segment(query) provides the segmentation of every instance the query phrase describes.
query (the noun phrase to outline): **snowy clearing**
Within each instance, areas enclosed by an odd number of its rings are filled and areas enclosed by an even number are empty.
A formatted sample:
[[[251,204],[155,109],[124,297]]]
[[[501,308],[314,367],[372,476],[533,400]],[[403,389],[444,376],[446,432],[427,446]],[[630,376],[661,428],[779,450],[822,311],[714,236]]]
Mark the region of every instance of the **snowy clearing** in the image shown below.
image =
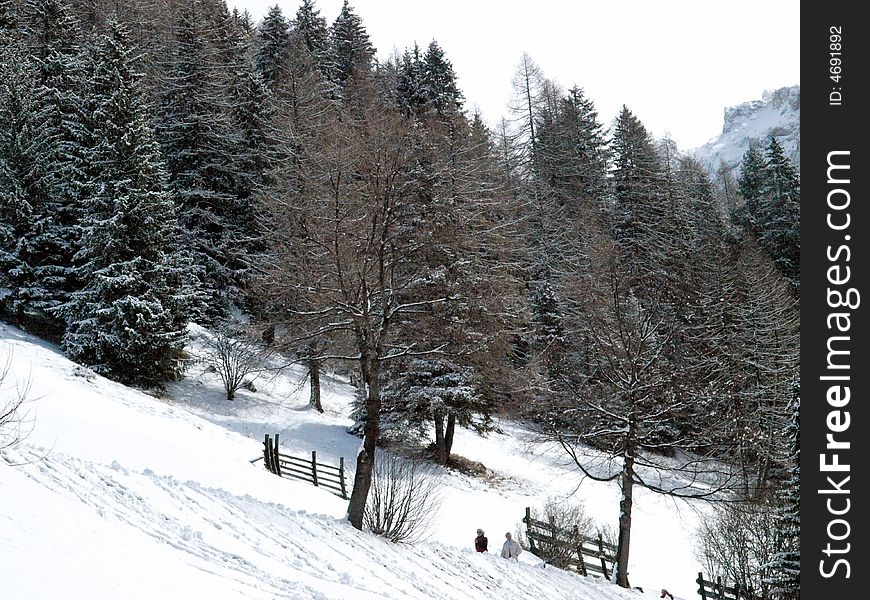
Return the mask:
[[[269,474],[255,458],[260,455],[264,433],[281,434],[283,452],[305,455],[316,449],[320,461],[335,462],[343,455],[351,469],[360,440],[346,433],[351,388],[336,379],[324,378],[324,415],[307,409],[308,388],[300,383],[301,371],[293,368],[256,378],[257,393],[241,390],[233,403],[227,403],[215,376],[195,366],[161,400],[104,379],[65,359],[53,346],[0,323],[0,359],[11,353],[12,368],[3,390],[30,381],[30,401],[26,406],[34,428],[24,442],[7,451],[0,467],[0,554],[0,597],[16,599],[119,598],[465,599],[485,597],[606,599],[656,597],[663,586],[682,598],[695,598],[694,579],[699,569],[691,554],[692,533],[700,515],[689,506],[641,491],[636,498],[630,573],[632,584],[646,588],[645,595],[548,567],[526,551],[518,563],[497,557],[505,531],[515,532],[526,506],[540,507],[549,496],[565,497],[575,490],[590,515],[605,525],[617,521],[617,488],[581,479],[559,455],[530,447],[522,427],[502,421],[500,432],[483,439],[459,430],[453,452],[486,465],[494,473],[490,483],[453,472],[443,474],[444,498],[434,530],[425,542],[399,546],[354,529],[343,521],[346,502],[326,491]],[[487,531],[491,551],[483,555],[473,552],[472,541],[477,527]],[[191,352],[205,331],[193,326]]]

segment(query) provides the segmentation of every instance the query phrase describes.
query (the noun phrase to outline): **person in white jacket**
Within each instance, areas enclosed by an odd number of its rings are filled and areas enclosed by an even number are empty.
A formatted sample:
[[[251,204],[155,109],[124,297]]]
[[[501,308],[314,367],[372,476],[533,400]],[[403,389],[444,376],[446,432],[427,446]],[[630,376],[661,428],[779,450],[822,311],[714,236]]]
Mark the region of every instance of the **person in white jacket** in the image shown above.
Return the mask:
[[[505,534],[506,540],[503,546],[501,554],[502,558],[512,559],[518,560],[518,556],[522,551],[520,545],[516,541],[512,540],[512,536],[509,532]]]

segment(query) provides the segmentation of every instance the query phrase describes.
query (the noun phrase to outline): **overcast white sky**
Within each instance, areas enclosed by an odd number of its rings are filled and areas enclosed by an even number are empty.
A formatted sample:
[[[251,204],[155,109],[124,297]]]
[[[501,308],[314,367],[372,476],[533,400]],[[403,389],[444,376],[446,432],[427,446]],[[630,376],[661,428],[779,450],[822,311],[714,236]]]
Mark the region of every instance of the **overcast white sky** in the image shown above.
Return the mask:
[[[477,106],[490,124],[499,121],[511,96],[511,80],[524,50],[537,62],[547,76],[567,88],[577,83],[594,100],[603,122],[608,126],[624,103],[659,137],[668,132],[685,151],[701,145],[721,131],[724,107],[759,98],[764,90],[799,84],[799,2],[795,0],[485,0],[352,0],[351,4],[360,15],[381,59],[416,42],[424,47],[436,38],[455,67],[468,109]],[[247,9],[258,22],[276,0],[228,0],[231,6]],[[322,15],[330,24],[340,10],[343,0],[316,0]],[[292,18],[301,0],[278,0],[286,16]]]

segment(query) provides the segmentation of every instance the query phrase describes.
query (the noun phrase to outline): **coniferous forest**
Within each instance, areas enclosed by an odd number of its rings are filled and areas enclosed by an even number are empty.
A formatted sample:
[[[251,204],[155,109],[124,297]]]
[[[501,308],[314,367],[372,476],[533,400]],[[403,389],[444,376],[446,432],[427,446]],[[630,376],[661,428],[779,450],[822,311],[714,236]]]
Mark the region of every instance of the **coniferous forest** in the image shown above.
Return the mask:
[[[59,344],[69,357],[103,375],[132,386],[155,387],[182,376],[188,322],[218,328],[242,318],[263,342],[309,369],[313,384],[322,370],[347,372],[358,389],[358,431],[363,437],[348,514],[351,524],[361,528],[377,445],[422,440],[434,429],[433,461],[449,465],[455,428],[491,431],[495,415],[523,419],[564,449],[582,474],[620,486],[617,582],[626,586],[633,488],[638,486],[673,496],[698,497],[729,493],[776,523],[777,539],[761,578],[777,598],[796,598],[799,521],[799,178],[776,139],[747,151],[737,171],[724,166],[713,174],[667,139],[655,140],[628,106],[605,124],[581,87],[562,89],[527,55],[518,58],[510,116],[495,124],[468,110],[446,49],[432,41],[379,62],[363,22],[349,3],[328,23],[312,0],[304,0],[293,15],[275,7],[259,22],[217,0],[0,0],[0,318]],[[576,449],[591,445],[609,459],[591,466]]]

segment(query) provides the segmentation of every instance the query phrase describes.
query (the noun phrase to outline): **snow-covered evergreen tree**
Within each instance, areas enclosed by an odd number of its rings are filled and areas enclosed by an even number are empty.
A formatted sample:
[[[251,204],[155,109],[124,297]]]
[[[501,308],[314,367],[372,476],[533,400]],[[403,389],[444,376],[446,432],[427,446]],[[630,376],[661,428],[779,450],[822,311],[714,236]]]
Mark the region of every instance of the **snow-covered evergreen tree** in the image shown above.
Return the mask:
[[[296,13],[293,23],[293,34],[298,38],[321,68],[325,75],[325,68],[329,44],[329,35],[326,20],[320,15],[320,11],[316,9],[313,0],[303,0]]]
[[[430,105],[436,112],[438,116],[445,117],[453,116],[460,113],[464,99],[463,95],[458,86],[455,73],[452,64],[446,57],[444,50],[433,40],[429,45],[422,61],[422,87]]]
[[[797,173],[785,154],[782,147],[772,136],[765,154],[766,161],[761,192],[763,199],[762,215],[764,220],[764,226],[759,235],[762,245],[774,260],[780,270],[797,290],[800,284],[800,183]]]
[[[53,139],[44,128],[47,118],[45,106],[40,102],[35,75],[23,46],[10,31],[0,31],[0,313],[19,323],[24,322],[33,305],[37,303],[43,304],[51,299],[51,292],[40,285],[34,273],[42,256],[34,254],[33,238],[38,234],[38,227],[51,194],[50,165],[52,157]]]
[[[180,247],[180,237],[172,199],[166,187],[165,174],[138,84],[138,74],[125,27],[113,21],[106,36],[101,37],[96,48],[93,81],[94,112],[91,121],[93,145],[90,158],[95,175],[83,225],[81,252],[83,286],[61,310],[69,323],[61,345],[70,357],[112,378],[128,384],[156,385],[179,375],[179,354],[185,342],[188,303],[184,288],[188,273]]]
[[[773,574],[771,584],[775,600],[798,600],[800,596],[800,384],[799,380],[794,383],[792,400],[790,404],[792,415],[786,429],[786,434],[790,443],[787,478],[783,483],[780,494],[781,505],[778,510],[778,522],[780,534],[779,550],[769,567]]]
[[[751,144],[743,156],[739,177],[737,183],[737,190],[744,202],[737,214],[738,220],[742,226],[754,229],[758,228],[762,212],[761,202],[765,165],[765,160],[763,154],[755,144]]]
[[[63,323],[52,311],[69,298],[69,293],[78,287],[73,261],[78,245],[78,224],[81,214],[81,204],[88,176],[83,155],[87,136],[84,126],[84,116],[88,103],[83,93],[86,75],[83,66],[79,40],[79,25],[67,6],[58,0],[29,0],[23,29],[36,77],[35,95],[41,107],[42,124],[40,128],[48,154],[44,163],[45,195],[33,206],[32,225],[29,233],[20,239],[22,253],[28,256],[29,276],[22,280],[21,296],[28,299],[27,316],[41,328],[57,335]]]
[[[290,50],[290,26],[280,7],[276,4],[268,12],[258,29],[259,44],[256,54],[255,61],[263,80],[268,87],[273,87],[280,81],[287,66],[288,54]]]
[[[349,4],[348,0],[344,0],[341,12],[333,23],[329,31],[329,66],[330,78],[333,83],[345,88],[354,75],[367,74],[372,68],[375,52],[361,19]]]
[[[456,425],[482,433],[492,431],[494,427],[491,416],[496,407],[491,399],[482,394],[475,381],[473,369],[461,366],[452,361],[433,358],[412,358],[392,366],[386,371],[382,391],[383,402],[380,422],[386,439],[394,438],[417,441],[427,438],[429,426],[433,426],[435,439],[433,444],[435,461],[447,465],[452,449]]]
[[[201,0],[185,4],[180,14],[173,55],[162,99],[162,114],[159,120],[159,134],[170,179],[170,187],[176,198],[178,216],[195,263],[199,268],[200,290],[208,300],[198,319],[213,320],[225,314],[231,304],[239,300],[247,270],[245,220],[240,218],[248,209],[248,202],[238,198],[239,173],[234,162],[237,149],[243,145],[235,128],[225,94],[226,78],[215,59],[215,53],[205,26]]]

